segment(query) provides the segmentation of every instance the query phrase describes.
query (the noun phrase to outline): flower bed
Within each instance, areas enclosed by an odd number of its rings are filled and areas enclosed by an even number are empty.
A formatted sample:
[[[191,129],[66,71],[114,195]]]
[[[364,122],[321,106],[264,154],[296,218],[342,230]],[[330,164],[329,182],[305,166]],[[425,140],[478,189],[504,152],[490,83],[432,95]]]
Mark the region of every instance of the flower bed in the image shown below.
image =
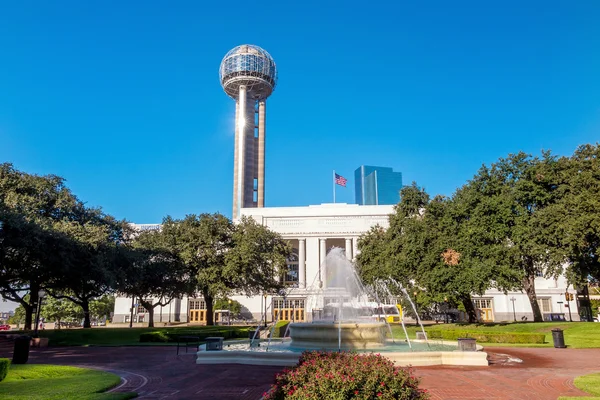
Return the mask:
[[[397,367],[388,359],[378,354],[359,354],[347,352],[304,352],[300,358],[298,365],[277,375],[276,382],[268,392],[264,394],[264,400],[301,399],[390,399],[411,400],[424,400],[429,398],[427,392],[418,388],[419,380],[412,375],[409,369]]]

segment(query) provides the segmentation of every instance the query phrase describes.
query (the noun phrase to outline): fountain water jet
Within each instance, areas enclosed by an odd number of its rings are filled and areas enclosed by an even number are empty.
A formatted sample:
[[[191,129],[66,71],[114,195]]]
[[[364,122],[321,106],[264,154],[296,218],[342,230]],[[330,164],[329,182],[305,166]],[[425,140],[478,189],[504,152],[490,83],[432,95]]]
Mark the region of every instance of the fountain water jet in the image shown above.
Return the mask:
[[[346,256],[344,250],[340,248],[331,248],[319,272],[319,276],[326,278],[316,281],[309,287],[311,307],[311,321],[302,323],[290,323],[291,346],[298,348],[338,350],[357,349],[365,349],[381,347],[385,344],[385,323],[372,320],[373,308],[369,303],[368,294],[356,272],[354,265]]]

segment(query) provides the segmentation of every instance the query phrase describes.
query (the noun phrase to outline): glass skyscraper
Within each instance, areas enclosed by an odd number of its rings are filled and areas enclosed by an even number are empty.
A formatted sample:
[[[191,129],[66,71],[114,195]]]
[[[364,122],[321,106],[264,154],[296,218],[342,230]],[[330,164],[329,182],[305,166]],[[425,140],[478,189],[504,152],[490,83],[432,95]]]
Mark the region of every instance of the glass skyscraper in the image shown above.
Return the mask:
[[[364,165],[355,170],[355,199],[357,204],[364,205],[392,205],[397,204],[400,200],[400,191],[403,187],[402,182],[402,172],[394,172],[392,168],[375,166],[368,166]]]

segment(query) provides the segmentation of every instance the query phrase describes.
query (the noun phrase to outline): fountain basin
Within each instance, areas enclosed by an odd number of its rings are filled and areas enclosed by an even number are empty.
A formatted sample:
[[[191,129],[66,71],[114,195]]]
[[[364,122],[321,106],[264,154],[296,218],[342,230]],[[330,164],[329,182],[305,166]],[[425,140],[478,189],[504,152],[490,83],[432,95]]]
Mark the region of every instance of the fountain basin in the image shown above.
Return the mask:
[[[481,346],[477,346],[479,351],[472,352],[457,351],[458,342],[445,342],[429,341],[429,345],[423,341],[411,341],[414,348],[410,349],[407,343],[393,343],[388,340],[385,346],[379,349],[365,350],[358,353],[379,353],[392,361],[399,366],[428,366],[439,365],[488,366],[487,353],[483,352]],[[258,347],[250,347],[250,340],[234,340],[224,342],[224,351],[198,351],[196,364],[226,364],[230,363],[252,365],[293,366],[297,364],[303,349],[290,347],[290,340],[272,340],[267,350],[268,340],[261,340]],[[422,351],[432,345],[433,351]]]
[[[385,342],[385,323],[353,323],[349,322],[337,323],[293,323],[289,325],[291,341],[290,347],[308,349],[317,349],[336,350],[340,348],[340,337],[341,339],[341,349],[346,350],[354,350],[378,348],[382,347]]]

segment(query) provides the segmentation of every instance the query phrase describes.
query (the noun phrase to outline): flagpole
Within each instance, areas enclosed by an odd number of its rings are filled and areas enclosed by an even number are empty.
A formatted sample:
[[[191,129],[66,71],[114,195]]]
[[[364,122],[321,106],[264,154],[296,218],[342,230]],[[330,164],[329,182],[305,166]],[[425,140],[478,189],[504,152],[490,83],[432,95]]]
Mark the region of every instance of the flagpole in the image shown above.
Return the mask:
[[[335,170],[333,170],[333,176],[332,174],[333,181],[332,179],[333,185],[333,203],[337,202],[336,201],[335,184],[336,184],[335,181]]]

